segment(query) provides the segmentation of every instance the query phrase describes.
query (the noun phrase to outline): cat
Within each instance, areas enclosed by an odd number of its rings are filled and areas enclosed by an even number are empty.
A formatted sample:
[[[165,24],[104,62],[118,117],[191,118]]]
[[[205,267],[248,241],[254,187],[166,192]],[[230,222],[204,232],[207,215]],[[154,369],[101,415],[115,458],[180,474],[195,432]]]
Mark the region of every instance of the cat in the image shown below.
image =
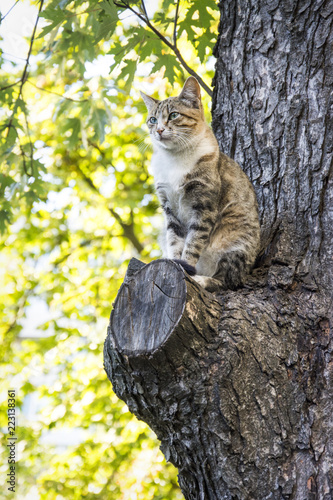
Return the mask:
[[[244,284],[246,276],[252,268],[259,250],[260,232],[256,195],[248,178],[237,163],[220,151],[216,138],[205,120],[199,84],[195,78],[191,76],[186,80],[180,95],[160,101],[140,92],[149,113],[147,123],[153,146],[151,169],[155,182],[155,186],[165,217],[165,227],[162,234],[161,243],[164,258],[179,260],[196,281],[208,291],[215,292],[221,289],[236,289]]]

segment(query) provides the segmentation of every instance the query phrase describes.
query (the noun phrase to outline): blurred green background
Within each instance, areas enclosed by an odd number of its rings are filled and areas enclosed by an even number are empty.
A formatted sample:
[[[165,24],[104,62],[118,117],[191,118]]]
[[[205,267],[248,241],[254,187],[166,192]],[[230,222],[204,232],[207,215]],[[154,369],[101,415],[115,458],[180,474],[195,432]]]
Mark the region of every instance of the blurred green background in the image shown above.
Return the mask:
[[[4,497],[22,499],[118,499],[139,500],[183,498],[178,486],[176,469],[165,461],[154,433],[129,413],[126,405],[115,396],[103,368],[103,345],[112,304],[132,256],[148,262],[161,256],[157,239],[162,217],[148,169],[151,150],[145,121],[146,111],[138,90],[162,99],[178,93],[189,74],[176,57],[174,47],[175,41],[183,59],[209,86],[214,73],[213,48],[218,30],[218,8],[214,0],[125,2],[108,0],[16,1],[2,0],[1,5],[0,40],[0,259],[1,409],[0,418],[1,450],[0,481]],[[8,472],[7,425],[7,391],[16,390],[16,494],[8,491],[5,480]],[[208,121],[211,97],[203,90],[202,94]]]

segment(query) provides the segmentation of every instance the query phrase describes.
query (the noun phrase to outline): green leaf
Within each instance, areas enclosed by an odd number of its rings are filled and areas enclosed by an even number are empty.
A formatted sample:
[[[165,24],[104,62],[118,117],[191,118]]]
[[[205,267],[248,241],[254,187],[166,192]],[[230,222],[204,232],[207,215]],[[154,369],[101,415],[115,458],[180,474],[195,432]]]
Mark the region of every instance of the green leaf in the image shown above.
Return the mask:
[[[43,27],[41,32],[38,36],[37,39],[43,38],[49,33],[56,27],[64,22],[71,14],[67,9],[53,8],[48,7],[41,12],[40,16],[52,22],[48,26]]]
[[[10,224],[11,220],[11,215],[9,210],[0,209],[0,232],[2,235],[5,231],[7,226]]]
[[[96,51],[94,43],[95,41],[93,36],[80,29],[69,34],[68,39],[68,43],[73,47],[74,47],[79,59],[84,63],[88,60],[91,61],[95,59],[96,55]]]
[[[158,39],[157,41],[155,35],[150,35],[148,31],[146,35],[141,41],[140,46],[138,50],[138,54],[140,58],[141,61],[143,61],[147,58],[151,56],[152,54],[156,53],[161,45]]]
[[[15,182],[10,176],[0,173],[0,196],[3,197],[4,195],[5,189],[8,185],[9,186]]]
[[[98,29],[95,40],[96,44],[97,43],[102,39],[106,39],[110,38],[114,31],[115,31],[117,23],[117,19],[115,20],[111,17],[105,17],[99,24]]]
[[[53,22],[59,24],[65,20],[68,16],[69,15],[71,15],[71,12],[66,9],[47,7],[40,13],[40,17],[44,18]]]
[[[125,44],[121,41],[116,41],[113,46],[110,52],[114,57],[114,62],[110,68],[110,72],[117,66],[123,62],[125,57],[130,51],[134,49],[138,46],[142,44],[149,33],[144,27],[136,26],[129,29],[128,37]],[[140,59],[140,50],[137,50],[138,56]]]
[[[109,2],[106,0],[104,0],[98,4],[102,8],[101,13],[99,17],[99,21],[96,36],[96,40],[97,44],[101,39],[109,39],[114,32],[116,28],[118,20],[118,14],[117,9],[112,0]]]
[[[114,20],[118,20],[118,13],[117,8],[113,1],[113,0],[107,1],[109,0],[103,0],[97,5],[101,6],[101,7],[105,12],[107,14]]]
[[[13,149],[16,143],[17,138],[18,136],[17,131],[14,125],[12,124],[9,129],[5,127],[5,134],[7,134],[4,138],[0,148],[0,155],[8,155]]]
[[[159,70],[164,67],[164,77],[167,78],[171,85],[173,85],[175,80],[176,73],[179,72],[179,64],[176,58],[176,57],[171,54],[165,54],[165,55],[154,62],[154,66],[152,72],[155,72]]]
[[[68,140],[69,147],[72,149],[78,145],[79,139],[79,135],[81,128],[81,122],[79,118],[69,118],[67,121],[66,126],[67,124],[67,130],[71,130],[72,131],[71,135]]]
[[[53,23],[43,27],[41,32],[40,33],[36,38],[38,39],[42,39],[46,37],[45,36],[57,27],[61,23]]]
[[[196,44],[195,44],[197,52],[197,54],[199,58],[201,63],[203,63],[204,62],[207,55],[207,47],[209,50],[211,44],[212,46],[215,45],[210,43],[212,41],[207,37],[205,33],[203,33],[198,39]]]
[[[211,50],[213,47],[213,42],[216,38],[216,34],[210,28],[212,22],[216,22],[216,18],[211,12],[207,10],[208,7],[217,13],[218,7],[214,0],[205,0],[205,2],[194,1],[188,10],[185,17],[178,25],[178,36],[185,32],[189,41],[190,41],[198,48],[200,45],[199,56],[202,63],[204,59],[205,46],[209,46]],[[199,28],[205,30],[199,36],[193,27]]]
[[[124,88],[125,92],[129,92],[131,88],[135,73],[137,65],[137,61],[136,61],[128,59],[124,61],[124,65],[122,68],[118,78],[120,80],[125,80],[125,83]]]
[[[108,123],[108,117],[106,112],[105,109],[99,108],[94,108],[92,111],[91,115],[90,124],[94,130],[94,139],[99,141],[99,143],[103,143],[104,142],[105,134],[105,127]]]

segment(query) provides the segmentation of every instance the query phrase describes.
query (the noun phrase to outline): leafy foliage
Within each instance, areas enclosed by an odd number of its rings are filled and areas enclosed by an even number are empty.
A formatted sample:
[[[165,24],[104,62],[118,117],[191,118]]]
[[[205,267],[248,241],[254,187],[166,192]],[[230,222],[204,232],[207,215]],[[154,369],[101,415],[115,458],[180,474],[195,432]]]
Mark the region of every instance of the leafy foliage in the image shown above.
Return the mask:
[[[8,388],[17,392],[18,430],[17,498],[59,499],[64,498],[181,499],[175,468],[165,463],[150,430],[135,419],[115,396],[103,370],[102,350],[111,306],[124,275],[129,259],[135,254],[147,262],[160,255],[157,238],[161,215],[147,168],[150,155],[144,124],[146,111],[138,92],[139,87],[149,93],[156,88],[160,97],[178,92],[186,77],[175,47],[194,71],[207,82],[214,72],[208,70],[217,30],[217,8],[213,0],[161,1],[148,15],[143,2],[102,0],[53,0],[33,3],[41,12],[35,39],[28,41],[26,63],[9,65],[6,54],[0,55],[0,232],[0,332],[2,348],[1,430],[7,432],[6,400]],[[7,450],[3,438],[1,444],[3,478],[7,472]],[[16,15],[17,5],[7,17]],[[208,110],[209,97],[203,96]],[[5,24],[5,12],[0,20]]]

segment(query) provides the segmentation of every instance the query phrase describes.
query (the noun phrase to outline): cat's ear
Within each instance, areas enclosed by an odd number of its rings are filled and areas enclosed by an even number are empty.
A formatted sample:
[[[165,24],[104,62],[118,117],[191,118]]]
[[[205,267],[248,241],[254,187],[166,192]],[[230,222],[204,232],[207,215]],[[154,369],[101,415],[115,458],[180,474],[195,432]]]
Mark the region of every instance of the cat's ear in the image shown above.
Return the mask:
[[[181,92],[179,96],[180,99],[187,102],[193,107],[200,109],[201,107],[201,97],[200,86],[198,82],[194,76],[190,76],[186,81]]]
[[[144,101],[149,112],[150,112],[153,107],[160,102],[160,101],[151,97],[140,91],[141,96]]]

